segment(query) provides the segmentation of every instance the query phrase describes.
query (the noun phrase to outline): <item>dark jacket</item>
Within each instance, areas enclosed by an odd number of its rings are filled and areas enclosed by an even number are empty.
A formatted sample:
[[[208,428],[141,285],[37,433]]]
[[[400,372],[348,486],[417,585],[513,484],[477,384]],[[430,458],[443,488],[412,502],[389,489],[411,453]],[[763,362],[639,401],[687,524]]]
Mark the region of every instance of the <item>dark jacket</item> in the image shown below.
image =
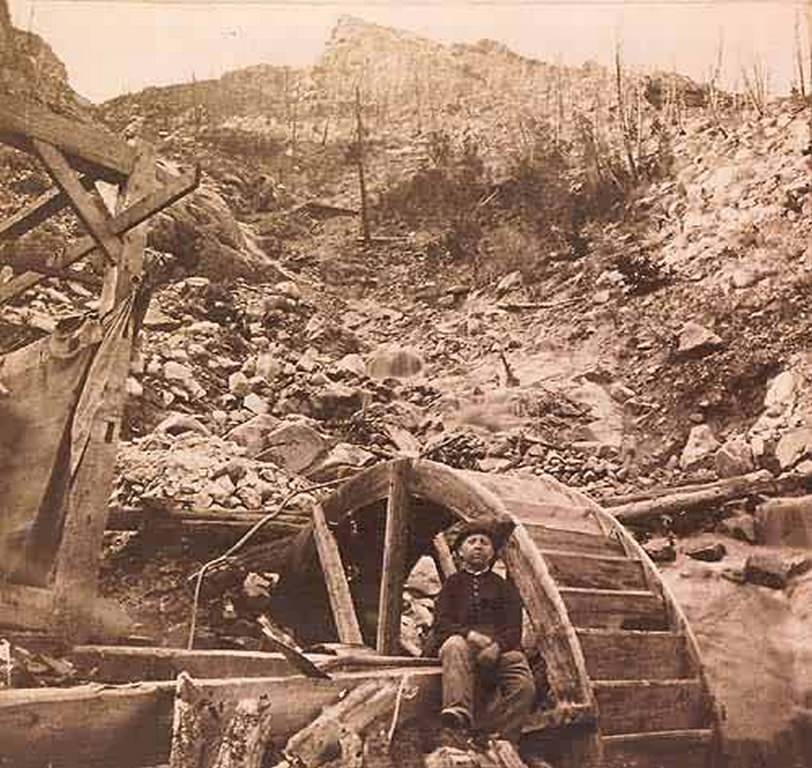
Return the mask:
[[[472,629],[487,632],[499,644],[501,652],[521,649],[522,623],[522,603],[515,586],[489,570],[482,574],[474,575],[464,569],[448,577],[435,603],[435,613],[431,647],[426,649],[428,654],[435,655],[448,637],[457,634],[464,636]]]

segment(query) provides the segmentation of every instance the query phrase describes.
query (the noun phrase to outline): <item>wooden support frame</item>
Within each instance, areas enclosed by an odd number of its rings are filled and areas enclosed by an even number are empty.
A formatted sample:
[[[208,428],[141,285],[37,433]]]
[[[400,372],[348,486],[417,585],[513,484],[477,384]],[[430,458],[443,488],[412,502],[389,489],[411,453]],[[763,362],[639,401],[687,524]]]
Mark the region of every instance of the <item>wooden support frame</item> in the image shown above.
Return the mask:
[[[54,146],[34,138],[32,143],[53,181],[67,198],[72,208],[111,263],[118,264],[121,259],[123,246],[121,241],[110,229],[110,217],[85,190],[62,152]]]
[[[0,134],[5,142],[29,152],[33,150],[31,142],[35,139],[52,144],[68,156],[73,166],[94,176],[116,183],[126,180],[134,169],[137,153],[135,149],[113,134],[90,125],[59,115],[32,101],[4,94],[0,107]]]
[[[363,639],[353,602],[349,585],[336,540],[326,522],[323,509],[318,503],[313,506],[313,534],[327,589],[328,597],[339,640],[344,643],[363,645]]]
[[[381,655],[394,654],[399,646],[403,588],[406,574],[404,572],[408,542],[409,502],[408,478],[410,467],[410,459],[398,459],[390,465],[389,491],[386,514],[382,575],[379,601],[376,649]]]
[[[48,190],[27,206],[0,223],[0,240],[8,239],[22,236],[65,208],[69,203],[67,198],[57,187]],[[92,176],[83,175],[79,177],[79,183],[84,189],[89,190],[93,187],[95,180]]]
[[[200,169],[191,172],[167,181],[159,188],[130,205],[111,219],[110,226],[114,234],[121,235],[142,223],[158,211],[178,200],[196,188],[200,180]],[[7,302],[38,283],[44,276],[40,273],[32,270],[19,275],[0,287],[0,304]],[[90,254],[96,247],[96,241],[87,235],[71,245],[63,256],[54,260],[50,267],[61,269],[67,268],[82,258]]]
[[[91,416],[90,437],[74,476],[68,496],[67,510],[54,575],[54,587],[62,631],[71,639],[84,640],[92,630],[89,621],[96,592],[103,537],[107,521],[107,502],[112,487],[114,466],[133,340],[133,318],[130,312],[120,321],[125,324],[121,336],[111,339],[110,358],[101,406]],[[133,289],[133,279],[140,275],[146,235],[144,231],[134,231],[126,235],[118,266],[107,272],[100,311],[104,312],[122,304]],[[154,153],[143,151],[127,184],[125,198],[128,202],[153,192],[156,184]]]

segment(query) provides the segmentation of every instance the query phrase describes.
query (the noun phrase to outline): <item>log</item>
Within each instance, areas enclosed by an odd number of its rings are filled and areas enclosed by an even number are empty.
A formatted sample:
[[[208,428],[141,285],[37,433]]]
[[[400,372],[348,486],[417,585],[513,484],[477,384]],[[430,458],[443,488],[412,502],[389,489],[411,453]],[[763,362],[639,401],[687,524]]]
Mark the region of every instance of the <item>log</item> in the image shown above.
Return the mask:
[[[756,494],[775,493],[783,488],[800,487],[811,475],[786,475],[776,478],[766,469],[754,473],[713,483],[701,490],[684,492],[676,492],[662,497],[639,501],[614,507],[610,511],[617,519],[624,523],[637,523],[647,521],[658,516],[705,508],[732,500]]]
[[[371,724],[394,709],[398,698],[399,683],[395,680],[382,681],[369,681],[358,686],[337,703],[325,709],[312,723],[289,739],[284,750],[286,761],[307,768],[314,768],[338,757],[349,757],[345,752],[346,745],[355,743],[355,739],[342,743],[342,736],[349,733],[361,738]]]
[[[272,733],[273,723],[268,703],[261,699],[246,699],[239,702],[223,734],[219,749],[211,768],[261,768],[267,745]],[[189,768],[197,768],[196,765]]]
[[[204,754],[209,748],[209,744],[217,729],[213,715],[202,693],[188,674],[183,671],[178,677],[172,723],[172,731],[169,761],[169,768],[202,768]]]
[[[456,563],[445,536],[442,532],[434,537],[433,542],[434,558],[442,579],[444,580],[457,571]]]

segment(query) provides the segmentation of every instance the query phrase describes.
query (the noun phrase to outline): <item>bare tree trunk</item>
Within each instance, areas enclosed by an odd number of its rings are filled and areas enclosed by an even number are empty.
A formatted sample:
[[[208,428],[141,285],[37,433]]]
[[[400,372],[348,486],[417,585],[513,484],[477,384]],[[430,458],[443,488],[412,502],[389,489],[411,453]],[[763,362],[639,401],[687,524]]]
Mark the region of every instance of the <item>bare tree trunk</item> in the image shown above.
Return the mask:
[[[364,151],[363,130],[361,110],[360,86],[356,86],[356,117],[357,139],[357,157],[361,202],[361,216],[362,236],[364,243],[370,242],[370,232],[368,216],[367,199],[364,165]]]

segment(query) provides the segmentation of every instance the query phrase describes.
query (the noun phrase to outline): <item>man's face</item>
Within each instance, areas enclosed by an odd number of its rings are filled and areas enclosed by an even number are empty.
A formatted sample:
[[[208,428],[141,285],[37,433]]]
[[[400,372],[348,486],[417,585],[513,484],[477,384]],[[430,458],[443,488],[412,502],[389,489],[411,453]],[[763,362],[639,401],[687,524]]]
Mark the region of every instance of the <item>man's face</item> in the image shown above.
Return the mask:
[[[494,546],[490,538],[486,534],[480,533],[473,533],[464,539],[459,548],[459,554],[464,564],[475,570],[480,570],[487,567],[492,563],[495,553]]]

